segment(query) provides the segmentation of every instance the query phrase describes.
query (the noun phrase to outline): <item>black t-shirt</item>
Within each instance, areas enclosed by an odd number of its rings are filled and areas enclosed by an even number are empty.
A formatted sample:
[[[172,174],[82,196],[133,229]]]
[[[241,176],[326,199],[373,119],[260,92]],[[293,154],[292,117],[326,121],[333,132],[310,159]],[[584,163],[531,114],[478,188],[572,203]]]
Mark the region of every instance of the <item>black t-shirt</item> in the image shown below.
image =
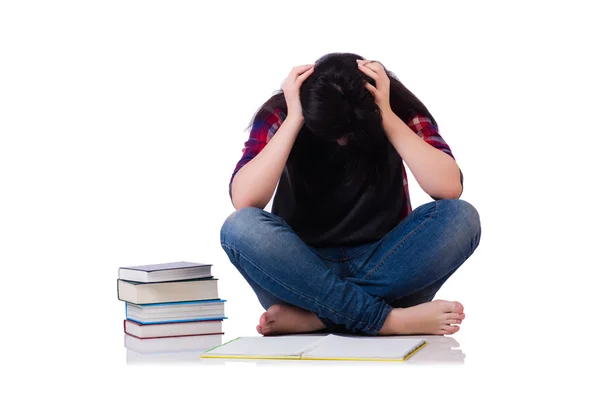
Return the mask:
[[[290,159],[284,169],[273,201],[272,212],[284,219],[305,243],[315,247],[328,246],[345,246],[363,244],[379,240],[398,224],[402,216],[402,211],[405,206],[402,160],[390,142],[387,147],[390,175],[390,183],[386,189],[378,189],[363,182],[357,181],[348,185],[341,179],[327,179],[327,164],[323,164],[323,177],[318,189],[310,191],[303,186],[303,176],[299,175],[293,163]],[[344,148],[340,146],[339,151],[343,152]],[[331,161],[335,162],[335,157]]]

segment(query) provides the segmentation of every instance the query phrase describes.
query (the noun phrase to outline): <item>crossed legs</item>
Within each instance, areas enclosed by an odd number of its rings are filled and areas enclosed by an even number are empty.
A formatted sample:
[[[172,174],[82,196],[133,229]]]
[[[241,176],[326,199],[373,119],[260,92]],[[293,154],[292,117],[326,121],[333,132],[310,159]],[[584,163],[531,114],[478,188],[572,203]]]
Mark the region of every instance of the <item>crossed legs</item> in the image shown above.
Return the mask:
[[[448,334],[456,332],[460,323],[464,318],[464,309],[461,303],[432,299],[443,284],[474,251],[478,245],[481,231],[478,213],[473,206],[462,200],[438,200],[418,207],[376,244],[371,244],[352,264],[350,273],[341,274],[336,268],[328,265],[317,249],[307,246],[280,217],[256,208],[245,208],[235,212],[227,218],[221,230],[222,246],[232,262],[251,286],[266,311],[260,319],[256,330],[263,334],[308,332],[327,328],[333,330],[371,335],[424,333],[431,334]]]

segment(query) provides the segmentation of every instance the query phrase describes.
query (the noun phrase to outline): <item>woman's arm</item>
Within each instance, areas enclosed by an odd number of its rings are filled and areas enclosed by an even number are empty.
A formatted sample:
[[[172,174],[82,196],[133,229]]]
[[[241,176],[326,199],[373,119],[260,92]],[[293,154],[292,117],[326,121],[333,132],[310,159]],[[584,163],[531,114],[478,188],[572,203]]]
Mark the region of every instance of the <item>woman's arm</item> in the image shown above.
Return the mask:
[[[303,124],[303,119],[287,117],[265,147],[251,160],[240,169],[233,178],[231,185],[231,199],[236,210],[246,207],[255,207],[264,209],[273,195],[296,138]]]
[[[358,69],[375,80],[375,87],[366,81],[365,86],[373,96],[381,111],[384,129],[389,140],[410,169],[422,189],[434,199],[451,199],[460,197],[462,190],[462,174],[457,164],[450,154],[447,145],[441,145],[440,136],[429,128],[428,139],[432,144],[422,139],[391,110],[389,99],[390,95],[390,81],[385,70],[381,64],[375,61],[363,60],[357,60]],[[440,147],[434,147],[433,143]]]
[[[454,199],[460,197],[462,192],[461,173],[457,164],[451,156],[426,142],[422,139],[389,108],[382,111],[383,125],[389,140],[410,169],[416,180],[425,192],[436,199]]]
[[[299,94],[301,84],[314,72],[314,64],[295,66],[290,72],[283,85],[282,89],[286,103],[287,115],[282,123],[279,119],[279,115],[275,115],[271,119],[255,121],[246,148],[250,156],[241,160],[230,184],[230,193],[233,204],[236,210],[246,207],[257,207],[263,210],[273,195],[297,136],[304,123]],[[272,138],[268,140],[270,130],[278,126],[277,133],[273,132]]]

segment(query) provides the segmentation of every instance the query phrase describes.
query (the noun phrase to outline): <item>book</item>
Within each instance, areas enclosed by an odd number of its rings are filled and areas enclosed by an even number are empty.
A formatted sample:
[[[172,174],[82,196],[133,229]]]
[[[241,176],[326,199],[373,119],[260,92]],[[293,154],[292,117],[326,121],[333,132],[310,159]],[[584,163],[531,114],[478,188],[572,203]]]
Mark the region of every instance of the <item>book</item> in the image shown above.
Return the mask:
[[[222,320],[197,321],[168,323],[162,324],[141,324],[131,320],[124,320],[123,324],[125,333],[142,339],[167,337],[176,336],[188,336],[214,334],[222,334]]]
[[[212,264],[206,264],[190,262],[182,262],[178,262],[138,266],[124,267],[119,267],[119,279],[131,281],[135,281],[144,283],[153,282],[172,281],[205,278],[212,277]]]
[[[122,301],[139,304],[191,301],[218,299],[218,279],[214,278],[206,278],[204,279],[198,279],[184,280],[172,282],[163,282],[143,283],[118,279],[117,284],[118,299]]]
[[[215,335],[178,336],[177,337],[159,338],[140,339],[128,334],[124,334],[124,346],[128,349],[140,353],[168,353],[187,351],[198,351],[198,356],[205,350],[222,343],[222,335],[219,334]]]
[[[330,334],[325,336],[316,336],[312,335],[300,336],[239,337],[207,351],[200,356],[204,358],[232,358],[255,359],[285,359],[308,360],[348,360],[371,361],[404,361],[414,354],[427,343],[425,339],[414,338],[379,336],[345,336]]]
[[[139,304],[125,303],[126,309],[126,319],[134,321],[141,324],[149,324],[213,320],[223,320],[227,318],[224,315],[224,306],[225,300],[206,300],[202,301],[174,302],[163,303]]]

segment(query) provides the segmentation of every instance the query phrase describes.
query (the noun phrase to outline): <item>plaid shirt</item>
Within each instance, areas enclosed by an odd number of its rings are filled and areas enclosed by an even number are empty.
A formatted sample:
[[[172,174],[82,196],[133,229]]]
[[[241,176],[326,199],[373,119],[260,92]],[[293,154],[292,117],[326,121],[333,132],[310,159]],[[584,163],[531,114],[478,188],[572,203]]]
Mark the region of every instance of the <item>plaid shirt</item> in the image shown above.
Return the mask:
[[[231,184],[235,175],[241,168],[255,157],[267,144],[279,128],[285,119],[286,115],[282,110],[276,110],[276,112],[263,119],[256,119],[251,128],[249,137],[242,150],[243,155],[237,164],[231,177],[229,187],[231,195]],[[450,148],[438,132],[438,128],[432,123],[430,119],[421,115],[415,115],[407,124],[419,137],[432,146],[444,152],[454,158]],[[406,217],[412,210],[409,192],[408,180],[406,172],[406,168],[402,164],[402,168],[405,204],[401,214],[400,221]],[[461,184],[463,178],[461,170]]]

